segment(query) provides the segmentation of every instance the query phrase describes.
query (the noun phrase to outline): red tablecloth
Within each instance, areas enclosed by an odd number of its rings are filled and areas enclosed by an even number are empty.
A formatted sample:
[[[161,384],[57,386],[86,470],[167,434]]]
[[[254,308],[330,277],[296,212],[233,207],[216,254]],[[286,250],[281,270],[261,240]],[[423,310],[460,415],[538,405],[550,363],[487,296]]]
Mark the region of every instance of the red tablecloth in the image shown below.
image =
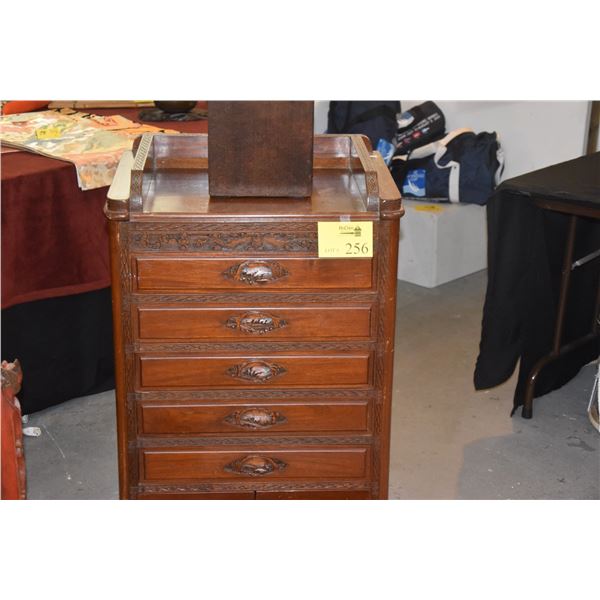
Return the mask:
[[[101,289],[110,285],[107,222],[103,212],[108,187],[83,192],[77,185],[75,167],[70,163],[25,152],[1,154],[1,191],[2,309],[25,302]],[[184,122],[158,122],[149,124],[188,133],[207,133],[207,120]],[[96,109],[88,112],[105,115],[120,114],[132,120],[137,120],[139,109]]]

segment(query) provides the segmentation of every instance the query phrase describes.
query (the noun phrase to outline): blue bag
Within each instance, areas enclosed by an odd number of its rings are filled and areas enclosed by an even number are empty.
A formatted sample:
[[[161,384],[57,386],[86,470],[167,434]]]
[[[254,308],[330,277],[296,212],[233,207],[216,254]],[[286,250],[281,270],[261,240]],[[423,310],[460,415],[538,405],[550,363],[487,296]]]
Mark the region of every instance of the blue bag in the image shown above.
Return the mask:
[[[442,139],[417,148],[407,155],[398,155],[394,157],[390,168],[395,181],[403,196],[433,200],[478,204],[484,205],[499,182],[504,165],[504,156],[496,133],[483,132],[478,134],[469,129],[459,129],[451,132]]]

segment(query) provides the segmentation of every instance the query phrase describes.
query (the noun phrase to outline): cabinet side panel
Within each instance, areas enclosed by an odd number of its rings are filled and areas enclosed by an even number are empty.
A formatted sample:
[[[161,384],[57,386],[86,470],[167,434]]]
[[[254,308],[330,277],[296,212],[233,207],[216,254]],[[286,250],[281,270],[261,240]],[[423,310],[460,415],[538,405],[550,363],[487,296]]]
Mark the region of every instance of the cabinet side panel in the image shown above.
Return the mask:
[[[125,365],[123,326],[122,313],[123,309],[122,278],[124,274],[121,267],[121,231],[124,226],[120,222],[113,221],[109,223],[110,257],[111,265],[113,326],[114,344],[116,403],[117,431],[120,499],[129,499],[129,477],[127,451],[127,419]]]
[[[376,384],[381,387],[381,403],[375,407],[376,418],[375,429],[380,441],[379,452],[379,469],[378,495],[379,499],[388,499],[390,451],[391,415],[393,392],[394,350],[396,311],[396,274],[398,255],[399,227],[399,217],[386,218],[382,219],[380,225],[380,252],[378,271],[380,290],[380,314],[378,324],[378,355],[376,360],[382,367]]]

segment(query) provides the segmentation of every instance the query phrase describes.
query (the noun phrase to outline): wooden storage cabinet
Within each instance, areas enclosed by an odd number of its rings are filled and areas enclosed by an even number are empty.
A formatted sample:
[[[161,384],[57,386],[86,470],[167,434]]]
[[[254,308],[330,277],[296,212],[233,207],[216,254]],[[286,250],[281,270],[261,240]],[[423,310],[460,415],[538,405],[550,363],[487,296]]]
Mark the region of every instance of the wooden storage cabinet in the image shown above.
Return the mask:
[[[313,196],[301,199],[209,198],[206,165],[206,136],[143,136],[131,167],[123,169],[129,194],[110,193],[105,212],[110,220],[116,362],[120,493],[123,499],[362,499],[387,497],[392,381],[398,227],[402,209],[399,195],[380,156],[370,154],[362,138],[354,136],[315,136],[314,149]],[[318,221],[372,221],[374,233],[374,258],[318,258],[317,225]]]

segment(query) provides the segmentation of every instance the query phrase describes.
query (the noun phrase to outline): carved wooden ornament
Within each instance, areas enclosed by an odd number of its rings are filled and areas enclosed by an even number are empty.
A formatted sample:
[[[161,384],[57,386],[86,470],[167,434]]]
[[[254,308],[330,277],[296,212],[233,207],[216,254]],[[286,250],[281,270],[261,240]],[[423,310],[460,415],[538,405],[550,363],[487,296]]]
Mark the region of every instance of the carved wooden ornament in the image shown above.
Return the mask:
[[[23,376],[20,364],[18,360],[14,360],[14,362],[2,361],[1,366],[1,385],[2,389],[12,388],[12,394],[15,395],[20,392]]]
[[[289,465],[280,459],[269,457],[264,457],[256,455],[250,455],[227,464],[223,469],[227,472],[250,476],[262,476],[270,474],[276,471],[282,471]]]
[[[237,378],[255,383],[265,383],[274,377],[286,373],[286,369],[282,366],[275,363],[269,363],[265,361],[251,361],[231,366],[227,371],[227,374],[232,377]]]
[[[287,322],[283,319],[266,313],[256,312],[248,312],[238,316],[231,316],[225,323],[226,327],[233,329],[238,329],[242,332],[250,334],[262,334],[267,333],[279,328],[287,327]]]
[[[229,424],[246,429],[266,429],[278,424],[287,423],[287,418],[280,413],[259,408],[250,408],[237,411],[225,417],[224,421]]]
[[[288,271],[278,263],[274,261],[247,261],[232,266],[223,273],[223,276],[234,281],[245,283],[249,285],[263,285],[277,280],[288,275]]]

